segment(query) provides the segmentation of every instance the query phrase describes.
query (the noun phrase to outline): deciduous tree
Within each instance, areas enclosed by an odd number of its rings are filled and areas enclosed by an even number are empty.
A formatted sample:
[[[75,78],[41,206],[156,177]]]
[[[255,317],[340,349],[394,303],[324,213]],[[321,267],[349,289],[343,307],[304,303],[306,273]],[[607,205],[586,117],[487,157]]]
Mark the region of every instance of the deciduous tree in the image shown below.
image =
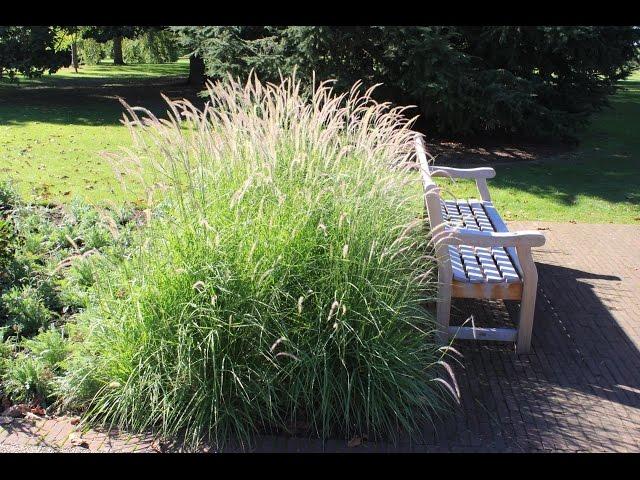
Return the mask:
[[[83,34],[83,38],[92,38],[101,43],[105,43],[110,40],[113,41],[113,45],[112,56],[114,65],[124,65],[122,46],[122,42],[123,38],[133,38],[139,35],[151,27],[135,26],[89,26]]]

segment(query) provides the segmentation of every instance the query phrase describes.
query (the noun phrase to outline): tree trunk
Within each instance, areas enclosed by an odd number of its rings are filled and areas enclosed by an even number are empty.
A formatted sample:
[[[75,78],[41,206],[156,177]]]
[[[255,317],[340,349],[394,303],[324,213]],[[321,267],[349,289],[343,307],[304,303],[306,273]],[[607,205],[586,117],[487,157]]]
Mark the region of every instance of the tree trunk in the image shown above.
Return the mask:
[[[188,84],[195,86],[203,86],[205,79],[205,65],[203,60],[200,56],[192,54],[189,58],[189,75]]]
[[[73,41],[71,47],[72,64],[74,69],[75,69],[76,74],[78,71],[78,64],[77,49],[77,45],[75,41]]]
[[[112,53],[113,59],[113,65],[124,65],[122,47],[122,36],[117,36],[113,38],[113,49]]]

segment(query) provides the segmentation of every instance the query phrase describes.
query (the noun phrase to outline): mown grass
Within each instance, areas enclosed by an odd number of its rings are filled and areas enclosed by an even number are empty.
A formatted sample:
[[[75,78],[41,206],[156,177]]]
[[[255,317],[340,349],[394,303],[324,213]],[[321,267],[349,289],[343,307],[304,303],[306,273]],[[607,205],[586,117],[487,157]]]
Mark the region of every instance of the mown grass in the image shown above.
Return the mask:
[[[622,83],[623,88],[611,98],[611,107],[596,115],[591,125],[581,138],[580,145],[573,151],[535,163],[522,162],[516,165],[496,165],[496,178],[489,180],[489,187],[495,204],[507,220],[575,221],[589,223],[640,223],[640,114],[640,71]],[[479,197],[472,182],[439,180],[440,184],[447,188],[450,194],[462,198]]]
[[[13,178],[21,193],[31,199],[67,203],[76,195],[91,203],[136,201],[144,203],[144,194],[129,180],[129,192],[122,191],[108,162],[99,153],[131,146],[129,135],[119,121],[123,110],[116,97],[121,96],[132,103],[144,105],[159,113],[164,112],[159,92],[164,91],[175,99],[185,95],[195,100],[195,92],[186,90],[178,84],[187,76],[188,64],[182,60],[174,64],[117,66],[106,64],[82,68],[78,75],[68,68],[52,75],[11,85],[6,82],[0,83],[0,147],[3,151],[0,178]],[[507,220],[535,220],[630,223],[640,223],[640,138],[636,127],[640,120],[640,71],[622,83],[623,89],[611,98],[612,108],[597,114],[576,149],[535,164],[497,165],[497,178],[490,181],[490,188],[495,202]],[[468,181],[446,186],[459,197],[477,196],[473,186]]]
[[[140,193],[130,181],[130,190],[125,194],[116,180],[110,165],[100,154],[104,151],[114,151],[131,145],[130,135],[120,122],[123,110],[118,97],[153,107],[162,105],[161,91],[173,96],[196,96],[194,92],[182,86],[188,73],[188,63],[181,61],[174,64],[114,66],[110,65],[82,66],[78,75],[71,69],[64,69],[53,75],[47,75],[39,79],[21,79],[16,85],[5,81],[0,84],[0,146],[3,156],[0,166],[0,179],[12,179],[20,193],[30,200],[67,203],[76,196],[88,202],[102,204],[110,202],[141,201]]]
[[[63,68],[52,74],[48,74],[35,78],[29,78],[19,75],[16,82],[11,82],[7,79],[0,80],[0,91],[15,88],[35,87],[48,88],[80,88],[90,86],[105,86],[117,84],[136,84],[143,80],[150,80],[162,77],[174,77],[181,78],[188,74],[189,59],[180,59],[174,63],[160,64],[147,64],[113,65],[107,60],[103,60],[99,65],[81,65],[77,73],[73,68]]]

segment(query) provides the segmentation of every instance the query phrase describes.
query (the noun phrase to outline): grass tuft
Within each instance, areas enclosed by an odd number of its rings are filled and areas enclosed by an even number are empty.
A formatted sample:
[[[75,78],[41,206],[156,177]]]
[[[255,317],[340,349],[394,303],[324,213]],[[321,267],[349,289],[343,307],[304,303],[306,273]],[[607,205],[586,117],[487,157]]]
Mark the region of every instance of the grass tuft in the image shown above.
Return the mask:
[[[135,430],[153,429],[170,438],[179,435],[192,445],[204,440],[223,446],[232,437],[246,444],[255,433],[300,430],[325,438],[332,435],[397,438],[401,432],[415,433],[423,423],[448,405],[454,387],[443,363],[447,350],[435,345],[433,318],[421,306],[434,293],[430,277],[423,275],[435,266],[428,252],[424,222],[416,217],[415,204],[419,200],[404,167],[412,154],[412,131],[402,109],[374,102],[357,84],[348,94],[336,96],[327,82],[316,86],[309,97],[303,94],[296,78],[285,78],[278,84],[264,84],[252,76],[245,85],[233,79],[208,85],[208,105],[200,111],[187,101],[169,101],[169,119],[159,119],[147,110],[126,105],[125,121],[135,139],[135,147],[112,157],[127,179],[137,176],[148,188],[151,206],[146,227],[123,266],[96,273],[96,302],[79,316],[76,333],[81,339],[68,361],[68,373],[64,381],[66,404],[88,407],[88,420]]]

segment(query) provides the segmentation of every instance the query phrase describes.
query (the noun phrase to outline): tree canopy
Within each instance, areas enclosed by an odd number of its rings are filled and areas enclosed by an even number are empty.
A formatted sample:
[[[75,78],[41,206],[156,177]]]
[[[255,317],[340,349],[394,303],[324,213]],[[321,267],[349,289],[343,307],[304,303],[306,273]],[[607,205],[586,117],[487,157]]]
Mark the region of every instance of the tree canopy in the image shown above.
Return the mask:
[[[63,66],[68,66],[71,60],[69,48],[61,46],[57,29],[52,26],[0,26],[0,77],[5,75],[11,78],[20,73],[28,77],[40,76],[45,72],[53,73]]]
[[[640,31],[635,27],[579,26],[571,27],[549,26],[427,26],[392,27],[384,26],[227,26],[223,27],[181,27],[180,36],[204,59],[207,74],[216,79],[228,74],[246,76],[252,68],[265,80],[276,80],[280,72],[289,73],[295,66],[303,77],[310,78],[312,70],[319,79],[335,79],[337,89],[346,88],[359,78],[366,86],[383,83],[377,94],[381,99],[416,104],[432,132],[466,135],[519,135],[571,139],[587,122],[591,114],[606,105],[608,95],[615,91],[618,80],[625,78],[638,64],[638,46]]]

